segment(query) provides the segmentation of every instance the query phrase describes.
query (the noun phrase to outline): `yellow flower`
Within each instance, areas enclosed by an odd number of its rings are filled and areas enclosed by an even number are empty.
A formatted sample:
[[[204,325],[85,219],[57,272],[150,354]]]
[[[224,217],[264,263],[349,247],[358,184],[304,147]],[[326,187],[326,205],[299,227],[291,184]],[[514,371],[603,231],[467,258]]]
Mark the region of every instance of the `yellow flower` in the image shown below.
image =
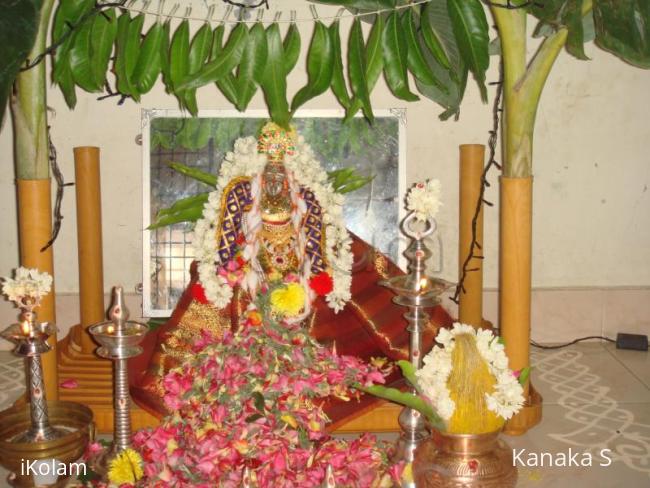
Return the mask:
[[[286,317],[292,317],[298,315],[305,306],[306,294],[304,289],[299,283],[290,283],[273,291],[270,298],[271,304],[273,311]]]
[[[294,417],[288,414],[285,414],[281,416],[281,420],[295,429],[298,427],[298,423]]]
[[[132,449],[126,449],[122,451],[110,462],[108,474],[109,481],[113,484],[117,485],[128,484],[133,484],[143,476],[142,463],[142,459],[139,453]]]
[[[412,463],[408,463],[405,467],[401,476],[401,481],[406,484],[410,484],[414,481],[413,472],[413,468]]]

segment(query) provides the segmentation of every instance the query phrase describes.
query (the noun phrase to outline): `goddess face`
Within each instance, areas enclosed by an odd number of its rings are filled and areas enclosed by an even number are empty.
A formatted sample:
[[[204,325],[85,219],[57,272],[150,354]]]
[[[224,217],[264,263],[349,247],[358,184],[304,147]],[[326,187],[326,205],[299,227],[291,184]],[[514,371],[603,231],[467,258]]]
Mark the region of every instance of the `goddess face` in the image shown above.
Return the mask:
[[[287,179],[285,168],[283,164],[279,164],[267,163],[263,173],[263,187],[266,194],[272,197],[280,195],[286,187]]]

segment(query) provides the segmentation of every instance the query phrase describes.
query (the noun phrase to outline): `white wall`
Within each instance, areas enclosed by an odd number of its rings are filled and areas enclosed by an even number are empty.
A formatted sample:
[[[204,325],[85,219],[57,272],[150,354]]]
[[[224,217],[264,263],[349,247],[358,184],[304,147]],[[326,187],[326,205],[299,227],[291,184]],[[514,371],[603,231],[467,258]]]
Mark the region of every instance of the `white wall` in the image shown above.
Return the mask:
[[[650,108],[650,73],[631,67],[590,45],[586,51],[593,60],[581,63],[564,52],[550,77],[539,112],[535,144],[534,253],[533,285],[538,288],[557,287],[650,287],[650,193],[646,190],[650,181],[650,165],[647,148],[650,132],[647,113]],[[69,111],[57,87],[48,89],[48,103],[56,113],[50,119],[53,140],[59,155],[59,163],[67,181],[74,181],[73,146],[94,145],[101,147],[101,167],[106,291],[118,282],[131,292],[141,280],[141,148],[134,142],[140,131],[140,108],[177,108],[177,102],[158,85],[139,105],[129,100],[117,107],[115,98],[97,102],[95,95],[79,91],[77,109]],[[471,80],[459,122],[441,122],[436,118],[441,109],[427,100],[409,104],[393,98],[382,79],[372,95],[374,108],[407,107],[408,183],[431,176],[442,179],[445,203],[439,219],[444,245],[444,278],[456,279],[457,241],[458,144],[486,142],[491,122],[491,106],[481,104],[475,87]],[[0,275],[7,275],[18,263],[18,253],[11,125],[6,121],[0,133],[0,234]],[[57,292],[73,293],[78,290],[74,188],[67,188],[63,205],[64,224],[54,248]],[[497,284],[498,205],[486,211],[486,286],[493,289]],[[199,106],[206,109],[231,108],[213,85],[199,91]],[[292,96],[305,81],[303,59],[289,79],[289,92]],[[330,92],[308,103],[305,108],[339,108]],[[487,198],[498,204],[498,174],[493,172]],[[303,54],[311,35],[310,24],[302,24]],[[259,92],[251,104],[251,108],[266,108]],[[495,57],[487,80],[496,80]],[[284,3],[304,5],[296,0]]]

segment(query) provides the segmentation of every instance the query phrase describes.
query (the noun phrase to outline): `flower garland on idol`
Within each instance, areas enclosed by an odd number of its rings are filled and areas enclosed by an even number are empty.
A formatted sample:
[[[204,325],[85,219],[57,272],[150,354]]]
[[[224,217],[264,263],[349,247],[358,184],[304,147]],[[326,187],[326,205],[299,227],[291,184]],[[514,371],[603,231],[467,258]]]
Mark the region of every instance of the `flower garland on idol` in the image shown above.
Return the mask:
[[[260,222],[261,174],[266,163],[266,155],[258,152],[258,145],[255,137],[246,137],[236,140],[233,152],[227,153],[221,166],[215,191],[210,193],[201,218],[195,224],[193,242],[195,257],[198,262],[199,279],[204,289],[206,298],[219,308],[225,307],[232,298],[234,286],[240,285],[254,297],[261,282],[261,271],[257,258],[257,234]],[[292,320],[299,320],[308,314],[311,301],[318,295],[323,295],[331,308],[339,312],[350,298],[352,255],[350,247],[351,241],[342,218],[344,197],[334,191],[312,150],[299,135],[294,150],[287,153],[284,160],[294,209],[291,221],[297,231],[307,207],[300,193],[300,188],[308,188],[313,192],[323,214],[323,222],[325,226],[325,253],[331,272],[312,276],[306,259],[299,276],[288,277],[289,285],[285,291],[288,300],[294,302],[304,295],[304,305],[298,313],[293,305],[285,310],[287,319],[293,313]],[[253,201],[250,211],[245,215],[243,234],[238,243],[242,252],[236,258],[227,262],[221,262],[217,252],[217,241],[216,224],[219,220],[223,192],[230,181],[239,176],[251,178],[251,190]],[[305,236],[300,231],[296,251],[298,256],[304,257]],[[297,286],[302,286],[303,292],[298,291]],[[278,298],[277,303],[283,302]]]

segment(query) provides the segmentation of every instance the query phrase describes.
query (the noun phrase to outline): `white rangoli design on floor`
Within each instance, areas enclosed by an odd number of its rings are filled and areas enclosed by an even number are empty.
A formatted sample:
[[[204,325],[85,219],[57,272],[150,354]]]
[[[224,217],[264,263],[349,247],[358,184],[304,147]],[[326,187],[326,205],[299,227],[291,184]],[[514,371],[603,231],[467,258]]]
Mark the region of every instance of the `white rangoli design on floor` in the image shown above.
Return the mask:
[[[550,384],[552,390],[561,395],[557,404],[566,409],[565,418],[577,424],[574,430],[556,434],[549,434],[549,437],[573,446],[578,446],[585,452],[589,452],[598,460],[601,449],[612,449],[612,460],[622,462],[632,469],[650,474],[650,425],[636,422],[633,413],[621,407],[617,401],[609,395],[610,388],[602,385],[602,379],[579,361],[583,354],[577,350],[568,350],[542,354],[533,352],[531,358],[538,378]]]

